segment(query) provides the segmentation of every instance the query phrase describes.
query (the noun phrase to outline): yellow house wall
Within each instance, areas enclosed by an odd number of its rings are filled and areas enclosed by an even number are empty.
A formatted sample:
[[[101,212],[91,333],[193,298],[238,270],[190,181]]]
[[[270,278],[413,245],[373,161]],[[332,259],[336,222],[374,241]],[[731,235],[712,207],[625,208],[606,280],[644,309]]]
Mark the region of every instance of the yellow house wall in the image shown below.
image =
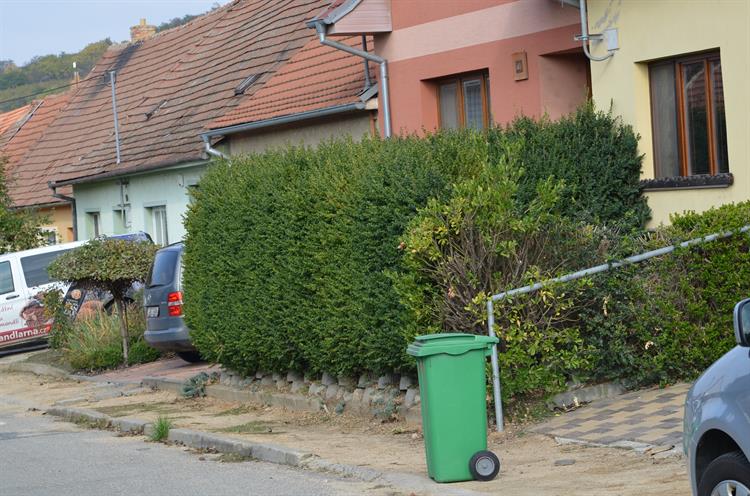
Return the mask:
[[[57,231],[58,243],[65,243],[74,241],[73,231],[72,212],[70,205],[65,204],[52,207],[39,208],[36,212],[38,216],[47,218],[48,220],[42,227],[46,229]]]
[[[605,110],[610,107],[641,135],[640,148],[644,156],[642,178],[654,178],[649,85],[647,61],[714,49],[720,49],[725,97],[729,168],[734,177],[734,184],[727,188],[656,191],[646,193],[653,215],[650,227],[669,222],[669,214],[688,210],[703,211],[713,206],[750,199],[750,62],[750,0],[588,0],[590,33],[599,33],[608,28],[618,28],[620,49],[606,62],[591,62],[592,94],[598,107]],[[604,55],[606,50],[601,43],[593,46],[594,55]]]

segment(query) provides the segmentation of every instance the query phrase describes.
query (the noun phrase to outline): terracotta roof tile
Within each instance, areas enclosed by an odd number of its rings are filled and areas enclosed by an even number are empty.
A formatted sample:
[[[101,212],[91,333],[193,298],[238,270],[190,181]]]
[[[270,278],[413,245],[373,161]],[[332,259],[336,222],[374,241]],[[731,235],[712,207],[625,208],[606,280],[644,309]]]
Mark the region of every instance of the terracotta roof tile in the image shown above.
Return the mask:
[[[0,135],[0,152],[8,161],[5,168],[5,172],[8,183],[9,193],[12,199],[16,199],[18,182],[18,169],[24,157],[36,144],[42,137],[44,132],[65,107],[72,93],[68,93],[47,96],[43,100],[35,101],[29,105],[29,109],[22,118]],[[40,190],[38,195],[33,200],[33,204],[59,203],[61,201],[52,197],[50,189],[46,188],[45,190]],[[58,192],[65,194],[62,190]]]
[[[3,135],[9,128],[23,119],[31,109],[33,105],[29,104],[22,107],[0,114],[0,135]]]
[[[65,110],[47,129],[37,145],[23,158],[23,166],[18,168],[16,201],[20,205],[33,205],[50,180],[62,181],[141,170],[204,158],[200,133],[210,121],[226,113],[262,86],[280,66],[309,41],[312,32],[304,23],[327,4],[329,0],[235,0],[230,3],[187,24],[161,33],[143,42],[113,47],[104,54],[90,74],[78,87]],[[122,161],[116,165],[110,83],[108,72],[115,70]],[[243,95],[235,95],[235,88],[251,74],[263,73],[264,77],[248,88]]]
[[[346,104],[359,102],[359,96],[365,85],[365,78],[363,62],[361,58],[321,44],[313,33],[305,46],[252,96],[245,99],[233,110],[211,122],[208,127],[213,129],[258,121]],[[361,48],[361,37],[353,36],[337,40],[355,47]],[[370,69],[371,75],[376,72],[373,65]],[[372,40],[368,39],[369,48],[372,48]]]

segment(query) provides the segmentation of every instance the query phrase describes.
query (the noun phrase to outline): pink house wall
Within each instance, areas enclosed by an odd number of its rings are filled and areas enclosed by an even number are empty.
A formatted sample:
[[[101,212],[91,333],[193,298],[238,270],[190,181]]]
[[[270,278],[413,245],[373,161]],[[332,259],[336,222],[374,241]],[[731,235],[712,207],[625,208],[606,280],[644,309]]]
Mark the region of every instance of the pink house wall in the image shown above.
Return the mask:
[[[490,80],[491,113],[496,123],[505,123],[520,114],[538,116],[546,112],[556,117],[573,109],[587,98],[587,67],[578,43],[573,38],[580,30],[578,10],[551,0],[468,0],[460,2],[449,0],[392,1],[393,32],[375,35],[375,52],[388,60],[393,132],[408,133],[435,129],[438,125],[437,78],[475,71],[488,71]],[[515,82],[511,54],[516,52],[526,52],[528,63],[528,79]],[[573,51],[573,55],[546,57],[551,54]]]

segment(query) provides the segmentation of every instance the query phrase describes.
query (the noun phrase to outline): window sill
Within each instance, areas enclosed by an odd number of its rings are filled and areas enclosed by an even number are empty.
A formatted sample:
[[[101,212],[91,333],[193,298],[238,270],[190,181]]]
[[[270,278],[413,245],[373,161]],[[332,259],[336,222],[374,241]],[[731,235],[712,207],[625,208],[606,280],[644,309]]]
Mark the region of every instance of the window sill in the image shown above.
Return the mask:
[[[733,175],[730,173],[722,173],[715,175],[699,175],[649,179],[641,180],[640,185],[643,191],[658,191],[665,190],[694,189],[727,188],[733,184]]]

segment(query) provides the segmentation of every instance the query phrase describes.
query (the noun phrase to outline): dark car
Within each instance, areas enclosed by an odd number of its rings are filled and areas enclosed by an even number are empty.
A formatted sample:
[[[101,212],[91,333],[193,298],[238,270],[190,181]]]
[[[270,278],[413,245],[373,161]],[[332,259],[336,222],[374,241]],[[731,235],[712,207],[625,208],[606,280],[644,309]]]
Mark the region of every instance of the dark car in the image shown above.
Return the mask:
[[[175,243],[157,251],[144,292],[144,304],[146,315],[147,327],[143,337],[149,345],[161,351],[176,352],[179,357],[188,362],[197,362],[202,359],[190,340],[190,331],[184,322],[183,313],[182,274],[182,258],[184,247],[183,243]]]

